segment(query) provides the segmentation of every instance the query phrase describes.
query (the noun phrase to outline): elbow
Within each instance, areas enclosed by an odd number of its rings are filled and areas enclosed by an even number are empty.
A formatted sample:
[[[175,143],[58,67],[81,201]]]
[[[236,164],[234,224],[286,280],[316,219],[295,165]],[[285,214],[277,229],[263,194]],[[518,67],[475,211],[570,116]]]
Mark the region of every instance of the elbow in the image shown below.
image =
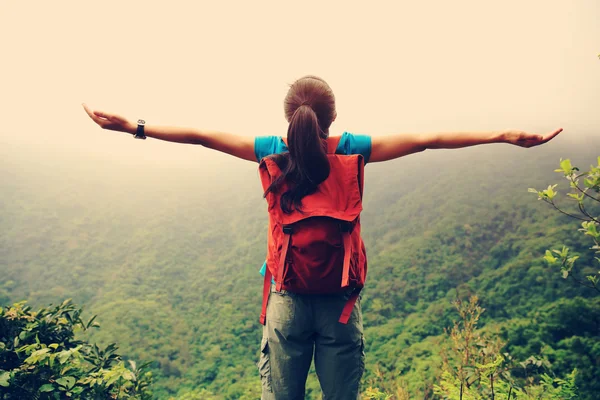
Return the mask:
[[[422,145],[415,146],[414,153],[417,153],[422,152],[429,148],[433,148],[428,146],[424,144]]]
[[[423,151],[427,149],[437,149],[441,147],[440,145],[441,143],[441,138],[437,135],[428,135],[421,140],[418,147],[422,148],[422,149],[418,151]]]
[[[198,137],[194,136],[188,136],[190,137],[185,138],[185,143],[190,144],[196,145],[200,145],[206,147],[208,147],[205,141]]]
[[[186,135],[185,139],[184,139],[186,143],[190,144],[199,145],[206,147],[211,148],[211,144],[205,135],[198,131],[195,131],[190,134]]]

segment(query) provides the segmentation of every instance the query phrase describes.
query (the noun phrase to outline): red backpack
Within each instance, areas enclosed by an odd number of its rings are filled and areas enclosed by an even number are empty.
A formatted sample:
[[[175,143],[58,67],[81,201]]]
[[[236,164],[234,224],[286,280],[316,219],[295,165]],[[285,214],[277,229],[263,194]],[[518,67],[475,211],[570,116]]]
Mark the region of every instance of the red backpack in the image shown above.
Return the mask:
[[[355,287],[342,312],[339,322],[346,324],[365,281],[367,266],[365,247],[360,235],[360,215],[362,205],[364,161],[362,155],[339,155],[335,153],[340,137],[327,139],[330,173],[327,179],[320,184],[315,193],[305,196],[302,200],[302,210],[286,214],[280,208],[280,196],[287,191],[287,184],[283,183],[276,192],[270,192],[266,197],[269,215],[267,267],[264,279],[262,313],[259,321],[264,325],[266,321],[266,310],[272,279],[275,278],[276,289],[305,294],[326,294],[343,292]],[[282,172],[271,158],[264,158],[260,164],[259,169],[262,185],[265,191]]]

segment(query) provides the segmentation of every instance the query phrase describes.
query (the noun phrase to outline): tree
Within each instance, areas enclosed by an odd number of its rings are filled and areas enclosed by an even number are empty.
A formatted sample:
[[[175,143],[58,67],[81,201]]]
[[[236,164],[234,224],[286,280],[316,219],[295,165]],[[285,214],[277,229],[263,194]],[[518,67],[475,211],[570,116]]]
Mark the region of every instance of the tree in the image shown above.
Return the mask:
[[[576,398],[575,376],[578,371],[574,370],[564,379],[552,377],[546,373],[538,374],[539,369],[551,366],[546,360],[529,357],[526,361],[518,363],[507,353],[501,351],[505,344],[496,337],[477,330],[477,326],[480,316],[485,310],[479,305],[477,296],[471,296],[468,302],[458,301],[454,303],[461,317],[447,333],[451,340],[451,346],[442,353],[443,358],[442,373],[438,384],[434,386],[434,393],[448,400],[472,400],[517,399],[521,400],[548,399],[563,400]],[[522,372],[523,378],[512,372]]]

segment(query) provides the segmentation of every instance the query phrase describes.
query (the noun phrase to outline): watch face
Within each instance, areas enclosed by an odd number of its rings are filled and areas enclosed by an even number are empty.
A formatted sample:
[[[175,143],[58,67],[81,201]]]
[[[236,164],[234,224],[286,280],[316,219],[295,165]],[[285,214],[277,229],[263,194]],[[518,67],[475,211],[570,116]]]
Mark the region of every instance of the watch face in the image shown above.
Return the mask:
[[[145,125],[145,120],[141,119],[140,119],[137,121],[138,125]]]

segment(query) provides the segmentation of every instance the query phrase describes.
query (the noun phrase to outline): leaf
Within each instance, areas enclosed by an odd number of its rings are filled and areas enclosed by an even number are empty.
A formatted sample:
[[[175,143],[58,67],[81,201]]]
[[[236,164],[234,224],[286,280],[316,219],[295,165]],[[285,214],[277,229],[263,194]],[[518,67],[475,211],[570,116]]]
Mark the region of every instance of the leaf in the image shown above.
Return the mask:
[[[106,380],[106,385],[109,386],[113,384],[118,381],[121,377],[120,375],[116,374]]]
[[[50,349],[48,348],[42,348],[44,349],[37,350],[32,353],[28,358],[24,360],[24,363],[30,364],[34,364],[38,362],[41,359],[45,359],[44,355],[50,351]]]
[[[571,266],[571,268],[574,263],[579,257],[580,256],[574,256],[567,259],[568,264],[572,265]]]
[[[556,196],[558,192],[555,192],[554,189],[555,189],[557,185],[556,184],[554,185],[549,185],[547,189],[542,191],[541,190],[542,197],[552,200]]]
[[[562,270],[562,276],[565,280],[568,277],[569,273],[569,271],[567,270]]]
[[[72,376],[69,376],[65,378],[68,382],[67,387],[70,389],[74,386],[77,380],[76,378]]]
[[[572,171],[572,167],[570,159],[564,159],[566,160],[562,160],[560,163],[561,168],[565,175],[569,175]]]
[[[11,372],[6,371],[2,373],[0,373],[0,386],[5,387],[9,387],[10,373]]]
[[[50,392],[54,390],[55,389],[53,384],[45,384],[39,388],[39,392]]]
[[[41,349],[36,351],[32,353],[32,356],[37,356],[45,354],[49,352],[51,350],[48,348],[43,348]]]
[[[60,353],[59,352],[58,356],[60,364],[64,364],[69,358],[71,354],[69,351],[64,351]]]
[[[72,392],[74,394],[79,394],[83,392],[84,388],[79,386],[74,388],[73,387]]]
[[[74,368],[70,365],[68,365],[64,367],[61,371],[61,375],[65,375],[66,372]]]
[[[97,326],[92,324],[94,324],[94,322],[95,318],[96,320],[97,315],[95,315],[87,322],[86,327],[86,329],[88,329],[92,326]]]
[[[71,376],[66,376],[56,380],[56,383],[68,389],[71,389],[75,383],[76,382],[76,378]]]
[[[578,201],[582,201],[584,195],[582,194],[573,193],[569,193],[566,195]]]
[[[551,252],[547,250],[545,256],[542,258],[545,259],[548,263],[552,264],[556,262],[557,260],[557,258],[553,256]]]

